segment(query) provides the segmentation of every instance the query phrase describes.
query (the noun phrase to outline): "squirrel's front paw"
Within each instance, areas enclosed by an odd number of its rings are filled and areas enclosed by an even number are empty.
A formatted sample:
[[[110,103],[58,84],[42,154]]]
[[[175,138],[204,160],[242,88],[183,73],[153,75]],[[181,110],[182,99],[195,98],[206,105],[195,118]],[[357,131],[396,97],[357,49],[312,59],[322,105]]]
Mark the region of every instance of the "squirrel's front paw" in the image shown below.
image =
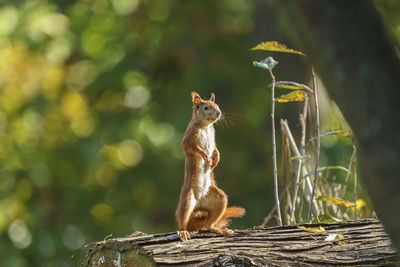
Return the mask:
[[[216,161],[214,161],[210,164],[210,168],[213,169],[217,166],[218,162],[219,161],[214,160]]]
[[[190,239],[190,235],[188,231],[184,230],[180,231],[177,231],[177,234],[182,241],[186,241]]]
[[[203,157],[204,161],[208,163],[208,165],[210,165],[211,166],[213,162],[212,161],[208,156],[203,156],[202,159]]]

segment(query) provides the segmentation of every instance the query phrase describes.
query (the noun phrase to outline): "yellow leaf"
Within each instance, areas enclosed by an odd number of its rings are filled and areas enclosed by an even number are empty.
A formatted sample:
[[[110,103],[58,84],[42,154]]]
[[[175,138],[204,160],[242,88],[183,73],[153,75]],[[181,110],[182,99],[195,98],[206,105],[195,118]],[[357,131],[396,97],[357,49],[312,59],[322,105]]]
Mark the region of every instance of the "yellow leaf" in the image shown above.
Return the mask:
[[[366,206],[366,202],[362,199],[357,199],[355,203],[356,207],[355,208],[353,206],[352,210],[354,213],[354,209],[358,212],[359,211]]]
[[[326,196],[321,196],[317,198],[317,200],[326,202],[347,207],[356,207],[356,204],[353,203],[348,201],[332,197]]]
[[[299,51],[285,47],[287,46],[276,41],[271,41],[269,42],[263,42],[252,48],[249,50],[261,50],[272,51],[288,53],[300,54],[301,55],[306,56],[305,54]]]
[[[275,100],[279,103],[293,102],[302,101],[304,100],[306,96],[306,92],[302,90],[297,90],[288,94],[280,96],[280,97]]]
[[[325,230],[322,226],[319,226],[319,228],[308,228],[304,226],[296,226],[299,228],[304,230],[308,232],[318,233],[322,233],[326,231]]]
[[[336,235],[338,236],[338,240],[345,238],[344,237],[344,236],[340,234]],[[344,242],[346,241],[340,241],[337,243],[342,244],[346,243]]]
[[[362,199],[358,199],[357,201],[356,199],[356,208],[358,212],[361,208],[362,208],[366,206],[366,202]]]

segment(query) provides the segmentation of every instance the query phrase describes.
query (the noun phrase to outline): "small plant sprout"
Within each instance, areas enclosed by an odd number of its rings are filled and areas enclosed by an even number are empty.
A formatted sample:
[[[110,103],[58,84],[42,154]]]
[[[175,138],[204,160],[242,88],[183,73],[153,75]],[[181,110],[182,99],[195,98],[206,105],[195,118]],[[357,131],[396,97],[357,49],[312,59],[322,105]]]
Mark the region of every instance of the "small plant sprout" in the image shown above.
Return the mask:
[[[270,56],[259,62],[255,61],[253,63],[254,66],[258,67],[272,71],[272,69],[279,63]]]
[[[253,64],[258,67],[265,69],[268,69],[272,80],[271,95],[272,108],[271,111],[272,133],[273,159],[273,174],[274,186],[275,202],[277,214],[278,225],[281,226],[282,224],[282,220],[280,208],[279,190],[278,185],[278,179],[277,175],[278,175],[276,155],[276,136],[275,131],[276,133],[275,126],[275,93],[274,95],[275,88],[275,84],[276,80],[272,70],[278,63],[272,57],[268,57],[260,62],[254,62]]]

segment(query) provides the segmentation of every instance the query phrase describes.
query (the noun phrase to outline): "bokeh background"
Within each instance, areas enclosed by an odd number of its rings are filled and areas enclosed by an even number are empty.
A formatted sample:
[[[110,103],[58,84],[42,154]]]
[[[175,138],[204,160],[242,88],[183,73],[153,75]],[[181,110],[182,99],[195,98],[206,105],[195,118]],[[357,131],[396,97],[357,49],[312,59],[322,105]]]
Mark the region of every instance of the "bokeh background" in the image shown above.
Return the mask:
[[[222,160],[215,171],[219,186],[229,195],[230,203],[245,207],[248,215],[233,222],[233,228],[245,228],[260,224],[273,205],[270,122],[268,112],[270,108],[267,86],[270,80],[266,72],[256,68],[251,63],[270,55],[265,52],[249,52],[250,48],[262,41],[276,40],[292,46],[285,33],[290,26],[280,20],[276,1],[216,0],[195,1],[103,0],[63,1],[59,0],[0,1],[0,266],[75,266],[81,263],[87,250],[84,245],[94,241],[101,241],[106,235],[124,236],[136,231],[151,233],[173,231],[177,228],[174,215],[183,178],[184,160],[180,142],[191,115],[191,90],[207,98],[213,91],[226,119],[217,125],[217,141]],[[292,80],[308,84],[310,77],[309,66],[296,55],[273,54],[279,65],[274,69],[278,80]],[[322,142],[321,165],[347,165],[352,151],[350,142],[333,136]],[[400,44],[400,3],[396,0],[375,0],[377,5],[395,41]],[[288,117],[296,132],[299,104],[277,106],[277,117]],[[324,129],[336,129],[340,122],[324,118]]]

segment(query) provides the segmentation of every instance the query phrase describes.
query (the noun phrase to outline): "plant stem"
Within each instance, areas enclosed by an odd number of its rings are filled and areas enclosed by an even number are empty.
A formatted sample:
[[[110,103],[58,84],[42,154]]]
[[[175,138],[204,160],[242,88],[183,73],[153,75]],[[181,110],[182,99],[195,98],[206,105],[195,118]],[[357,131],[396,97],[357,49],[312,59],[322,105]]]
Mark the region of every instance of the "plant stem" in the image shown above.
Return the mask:
[[[358,197],[357,194],[357,183],[358,185],[357,176],[357,159],[356,155],[355,155],[353,167],[353,172],[354,188],[354,194],[353,192],[354,198],[354,203],[356,203]],[[357,215],[357,209],[355,209],[355,219]],[[356,152],[356,148],[357,146],[355,143],[354,145],[354,149]]]
[[[269,70],[270,75],[272,79],[272,86],[271,90],[272,106],[271,114],[272,126],[272,134],[273,156],[273,176],[274,182],[275,204],[277,213],[277,217],[278,225],[282,227],[282,221],[280,209],[279,191],[278,188],[278,180],[277,173],[278,175],[277,165],[276,150],[275,119],[275,100],[274,93],[276,80],[274,75],[273,74],[272,70]]]
[[[320,128],[319,130],[320,125],[319,114],[318,93],[316,79],[316,77],[313,66],[312,67],[313,82],[314,96],[316,120],[316,131],[315,129],[317,140],[315,150],[315,166],[314,183],[312,192],[310,202],[308,217],[308,221],[311,222],[311,217],[312,203],[314,199],[316,186],[318,177],[319,177],[318,172],[319,159],[320,149]]]
[[[301,170],[302,163],[302,159],[299,159],[295,175],[295,181],[294,190],[292,196],[292,202],[290,216],[290,224],[293,225],[297,222],[296,221],[294,215],[298,190],[299,183]],[[306,97],[303,104],[303,110],[300,116],[301,130],[300,151],[300,156],[304,157],[304,152],[306,133],[306,120],[307,114],[308,98],[306,95]]]
[[[297,157],[301,157],[301,155],[292,135],[289,127],[287,123],[287,120],[282,120],[281,118],[281,126],[283,131],[287,136],[289,140],[289,143],[295,156]],[[304,192],[304,198],[307,202],[313,199],[311,197],[312,190],[312,186],[309,177],[305,177],[305,175],[309,172],[304,164],[301,167],[303,175],[305,181]],[[314,216],[318,216],[318,208],[315,200],[314,199],[311,205],[312,205],[312,211]]]

